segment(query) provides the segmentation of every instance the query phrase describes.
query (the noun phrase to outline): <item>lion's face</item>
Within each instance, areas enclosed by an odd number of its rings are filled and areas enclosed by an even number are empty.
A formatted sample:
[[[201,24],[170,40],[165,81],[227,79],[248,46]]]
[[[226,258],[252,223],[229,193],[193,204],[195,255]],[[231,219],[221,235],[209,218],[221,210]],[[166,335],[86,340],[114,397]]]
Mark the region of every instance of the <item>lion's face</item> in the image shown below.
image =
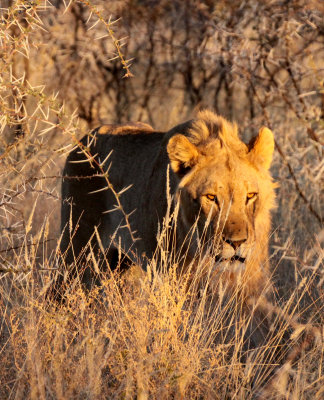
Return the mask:
[[[216,252],[218,267],[234,271],[245,269],[247,264],[260,264],[267,255],[268,236],[270,224],[269,210],[274,206],[274,186],[268,171],[271,161],[273,149],[273,136],[270,130],[262,128],[253,143],[249,147],[242,142],[236,142],[232,145],[224,142],[221,138],[214,138],[202,144],[195,144],[188,138],[182,135],[177,135],[170,139],[168,149],[172,169],[179,175],[180,217],[188,231],[198,217],[201,235],[207,243],[212,244]]]
[[[224,151],[217,162],[211,162],[207,159],[200,160],[190,174],[180,184],[181,196],[186,198],[182,201],[182,215],[188,226],[193,225],[195,219],[200,213],[200,218],[209,225],[206,239],[213,243],[218,250],[218,258],[223,261],[227,260],[236,261],[243,263],[253,249],[256,240],[255,221],[261,206],[264,195],[262,188],[264,184],[262,178],[258,177],[258,171],[250,164],[243,160],[235,159]]]

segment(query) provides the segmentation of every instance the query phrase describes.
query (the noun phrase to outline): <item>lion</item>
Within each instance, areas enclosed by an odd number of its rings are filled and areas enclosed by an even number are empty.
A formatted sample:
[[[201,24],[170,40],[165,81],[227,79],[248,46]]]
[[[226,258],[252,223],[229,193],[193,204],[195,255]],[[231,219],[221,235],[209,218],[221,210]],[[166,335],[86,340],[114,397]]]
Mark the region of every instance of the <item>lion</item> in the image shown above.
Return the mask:
[[[274,137],[270,129],[263,127],[247,145],[239,138],[237,125],[208,110],[199,111],[196,118],[179,125],[166,132],[155,131],[148,124],[104,125],[83,137],[79,144],[68,156],[63,173],[61,222],[62,234],[60,249],[72,276],[78,274],[83,260],[97,248],[105,251],[105,261],[100,264],[113,271],[122,259],[138,263],[145,269],[148,262],[156,253],[162,226],[166,216],[178,211],[170,246],[178,255],[178,260],[184,269],[194,264],[201,251],[210,252],[215,270],[226,272],[229,280],[234,280],[237,274],[244,278],[251,293],[260,291],[269,270],[268,243],[271,224],[271,210],[275,205],[275,185],[269,172],[274,150]],[[95,279],[92,270],[85,268],[81,281],[90,288]]]

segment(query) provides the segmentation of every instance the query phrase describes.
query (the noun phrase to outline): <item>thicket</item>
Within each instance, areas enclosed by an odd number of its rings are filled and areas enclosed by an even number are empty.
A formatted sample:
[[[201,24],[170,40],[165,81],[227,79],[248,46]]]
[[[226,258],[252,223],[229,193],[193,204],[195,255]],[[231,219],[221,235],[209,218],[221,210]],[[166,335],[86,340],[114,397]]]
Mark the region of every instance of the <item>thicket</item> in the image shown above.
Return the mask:
[[[216,329],[224,330],[221,305],[216,306],[207,319],[199,319],[200,307],[188,307],[188,300],[172,276],[163,276],[153,292],[145,279],[139,294],[125,288],[122,296],[117,278],[107,278],[106,304],[95,290],[87,299],[78,289],[66,310],[46,309],[45,293],[50,283],[51,272],[61,264],[56,248],[59,232],[60,186],[62,167],[67,154],[85,133],[104,122],[144,121],[158,130],[165,130],[180,122],[193,117],[196,109],[207,107],[238,123],[241,134],[247,140],[264,124],[272,129],[276,139],[276,153],[272,172],[278,184],[278,207],[274,214],[271,241],[273,280],[278,293],[279,307],[289,321],[296,320],[313,327],[323,328],[323,269],[324,75],[324,9],[319,1],[286,0],[204,1],[199,0],[41,1],[4,1],[0,6],[0,226],[1,392],[1,398],[123,398],[171,398],[255,398],[273,371],[273,359],[260,350],[245,363],[241,362],[242,344],[237,335],[229,345],[225,338],[214,342],[208,339]],[[323,394],[323,348],[318,337],[293,360],[282,357],[276,382],[267,398],[321,398]],[[306,326],[296,324],[293,339],[297,342]],[[268,372],[260,374],[257,382],[253,379],[260,364],[267,364]],[[279,343],[270,336],[267,349]],[[239,324],[244,331],[246,320]],[[288,347],[282,354],[290,354]]]

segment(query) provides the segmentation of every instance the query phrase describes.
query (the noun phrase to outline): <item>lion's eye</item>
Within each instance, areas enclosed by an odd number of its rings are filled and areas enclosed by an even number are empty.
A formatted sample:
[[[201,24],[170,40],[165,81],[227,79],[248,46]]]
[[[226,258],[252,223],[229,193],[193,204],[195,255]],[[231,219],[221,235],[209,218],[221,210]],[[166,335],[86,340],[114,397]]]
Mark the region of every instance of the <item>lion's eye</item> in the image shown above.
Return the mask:
[[[247,194],[247,201],[251,200],[255,198],[256,198],[257,194],[256,192],[251,192]]]
[[[207,194],[206,196],[208,200],[215,202],[217,204],[218,204],[218,200],[216,195],[211,194]]]

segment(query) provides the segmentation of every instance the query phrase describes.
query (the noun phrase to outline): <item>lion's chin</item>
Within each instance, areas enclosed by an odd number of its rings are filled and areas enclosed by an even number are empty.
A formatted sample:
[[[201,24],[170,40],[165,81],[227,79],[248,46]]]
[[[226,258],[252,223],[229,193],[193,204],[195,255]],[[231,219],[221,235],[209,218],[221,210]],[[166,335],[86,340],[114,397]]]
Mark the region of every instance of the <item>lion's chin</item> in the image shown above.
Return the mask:
[[[235,274],[244,272],[246,267],[246,259],[237,255],[234,255],[233,257],[226,259],[219,255],[217,256],[216,257],[216,262],[215,269],[219,270],[220,272],[224,271],[228,272],[235,273]]]

